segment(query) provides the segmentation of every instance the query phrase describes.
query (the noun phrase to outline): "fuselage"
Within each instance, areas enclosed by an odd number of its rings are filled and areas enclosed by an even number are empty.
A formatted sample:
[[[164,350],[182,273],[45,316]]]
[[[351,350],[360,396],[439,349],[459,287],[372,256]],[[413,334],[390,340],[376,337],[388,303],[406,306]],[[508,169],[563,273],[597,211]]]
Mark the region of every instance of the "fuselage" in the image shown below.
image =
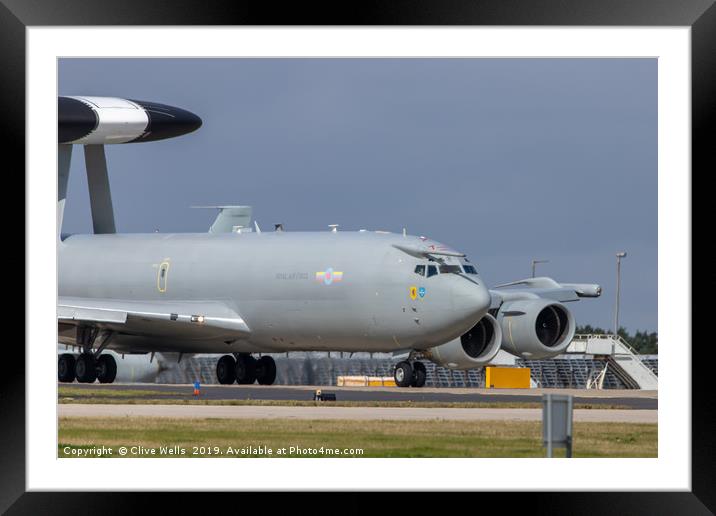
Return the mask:
[[[441,256],[442,264],[426,257],[415,257],[393,246],[406,244],[425,245],[424,238],[381,232],[326,232],[212,233],[71,235],[59,243],[59,296],[86,298],[155,301],[221,301],[241,315],[251,331],[248,338],[229,341],[217,338],[146,335],[119,331],[109,347],[126,352],[167,351],[221,353],[329,350],[358,351],[387,351],[403,349],[425,349],[448,342],[469,330],[489,309],[489,292],[478,274],[464,272],[465,259]],[[428,278],[427,266],[453,265]],[[60,335],[60,341],[71,342],[74,336],[69,332]]]

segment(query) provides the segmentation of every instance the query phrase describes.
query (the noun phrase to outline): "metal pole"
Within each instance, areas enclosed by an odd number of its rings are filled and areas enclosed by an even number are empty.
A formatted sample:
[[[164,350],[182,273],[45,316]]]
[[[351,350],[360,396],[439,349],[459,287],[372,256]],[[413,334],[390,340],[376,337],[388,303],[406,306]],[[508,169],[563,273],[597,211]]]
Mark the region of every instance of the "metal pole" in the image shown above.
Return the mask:
[[[616,254],[617,260],[616,292],[615,314],[614,327],[614,331],[615,339],[618,334],[619,324],[619,318],[620,296],[620,276],[621,258],[626,257],[627,253],[622,251]]]
[[[552,411],[551,407],[552,403],[552,398],[551,394],[547,394],[547,412],[546,423],[547,431],[546,429],[547,437],[547,458],[553,458],[552,439]]]
[[[572,434],[573,403],[573,398],[570,394],[568,397],[568,409],[567,431],[566,454],[567,459],[572,457],[572,445],[573,441]]]
[[[619,317],[619,308],[620,286],[620,263],[621,259],[617,254],[617,272],[616,293],[615,314],[614,333],[615,337],[618,333]]]

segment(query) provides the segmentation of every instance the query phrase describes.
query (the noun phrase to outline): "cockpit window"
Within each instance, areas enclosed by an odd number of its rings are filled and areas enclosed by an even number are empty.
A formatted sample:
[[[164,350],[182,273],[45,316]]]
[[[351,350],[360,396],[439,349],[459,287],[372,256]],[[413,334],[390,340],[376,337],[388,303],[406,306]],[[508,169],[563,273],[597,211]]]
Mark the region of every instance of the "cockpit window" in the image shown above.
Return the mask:
[[[422,276],[426,275],[425,274],[426,266],[424,265],[417,265],[415,268],[414,272],[419,275]]]
[[[434,265],[429,265],[427,269],[427,276],[430,277],[438,274],[438,271],[436,266]]]
[[[442,264],[439,268],[441,274],[446,273],[455,273],[459,274],[463,272],[459,265],[450,265]]]
[[[463,270],[464,268],[465,273],[470,274],[477,274],[477,272],[474,266],[470,265],[463,265]]]

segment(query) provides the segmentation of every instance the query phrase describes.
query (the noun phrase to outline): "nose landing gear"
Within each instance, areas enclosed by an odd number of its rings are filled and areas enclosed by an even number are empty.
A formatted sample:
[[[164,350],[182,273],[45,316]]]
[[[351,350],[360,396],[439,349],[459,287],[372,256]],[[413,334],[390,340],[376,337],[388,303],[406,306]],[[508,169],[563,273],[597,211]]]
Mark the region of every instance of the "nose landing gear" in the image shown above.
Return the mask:
[[[423,363],[419,361],[402,361],[395,365],[394,376],[397,387],[423,387],[426,380],[426,369]]]
[[[423,387],[426,381],[427,373],[425,366],[422,362],[415,361],[413,365],[413,369],[412,386],[417,387]]]

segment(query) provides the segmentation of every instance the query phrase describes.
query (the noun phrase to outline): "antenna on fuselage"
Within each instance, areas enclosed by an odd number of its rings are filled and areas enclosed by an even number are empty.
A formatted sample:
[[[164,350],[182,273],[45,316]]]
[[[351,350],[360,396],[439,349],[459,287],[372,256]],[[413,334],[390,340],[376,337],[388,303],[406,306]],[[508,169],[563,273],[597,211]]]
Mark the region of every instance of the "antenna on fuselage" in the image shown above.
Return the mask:
[[[93,226],[94,234],[105,234],[116,233],[116,228],[107,167],[104,145],[96,145],[84,145],[85,162],[89,193]]]
[[[275,232],[282,232],[284,231],[284,227],[282,223],[275,223],[274,226]]]
[[[327,226],[330,228],[331,228],[331,232],[336,233],[338,229],[339,225],[337,224],[331,224]]]

